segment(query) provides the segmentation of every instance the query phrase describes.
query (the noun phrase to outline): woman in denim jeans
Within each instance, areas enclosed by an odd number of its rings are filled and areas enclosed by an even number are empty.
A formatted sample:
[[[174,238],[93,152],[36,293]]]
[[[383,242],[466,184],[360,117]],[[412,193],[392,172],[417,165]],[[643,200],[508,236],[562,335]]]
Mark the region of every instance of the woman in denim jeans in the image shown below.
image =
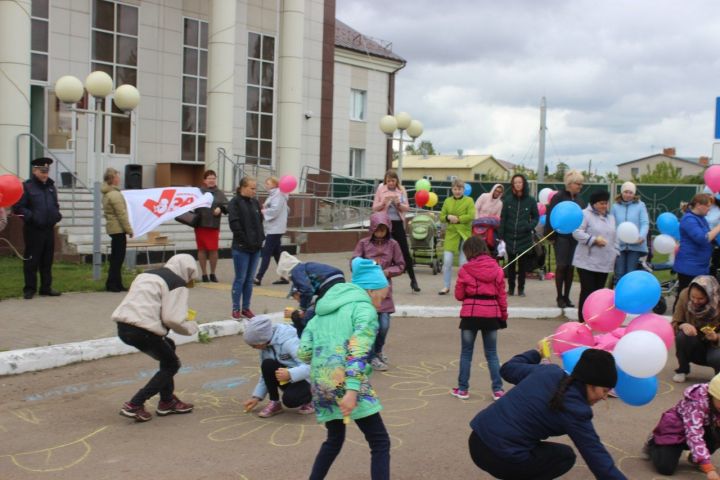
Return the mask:
[[[257,181],[251,177],[243,177],[240,182],[235,196],[228,205],[228,217],[230,228],[233,233],[232,248],[232,255],[235,274],[231,292],[232,304],[232,317],[236,319],[243,317],[251,319],[254,315],[250,308],[254,278],[264,238],[263,220],[259,203],[256,198]]]
[[[483,239],[479,237],[471,237],[463,244],[463,251],[468,260],[460,269],[455,288],[456,299],[463,302],[461,313],[461,344],[460,367],[457,387],[452,389],[451,395],[461,399],[469,399],[469,381],[474,345],[479,330],[482,334],[484,352],[490,373],[493,400],[497,400],[504,395],[497,349],[497,330],[507,328],[507,300],[503,271],[492,257]]]

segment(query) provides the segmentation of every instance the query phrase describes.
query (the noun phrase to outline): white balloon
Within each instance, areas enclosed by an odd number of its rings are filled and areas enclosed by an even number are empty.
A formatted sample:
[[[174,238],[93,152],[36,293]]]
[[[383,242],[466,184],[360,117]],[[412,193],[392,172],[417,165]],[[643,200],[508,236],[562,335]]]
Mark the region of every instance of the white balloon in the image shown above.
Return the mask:
[[[546,187],[541,190],[538,195],[538,199],[540,203],[547,205],[549,202],[549,195],[554,191],[550,188]]]
[[[676,245],[675,239],[669,235],[665,234],[659,234],[654,238],[653,245],[654,250],[660,253],[665,254],[669,254],[674,252]]]
[[[665,366],[668,354],[666,346],[662,340],[657,334],[643,330],[639,330],[624,335],[618,342],[613,352],[618,367],[629,375],[639,378],[648,378],[657,375]]]
[[[631,222],[627,221],[619,224],[617,228],[617,237],[622,241],[626,243],[632,244],[636,244],[640,238],[639,230],[635,224]]]

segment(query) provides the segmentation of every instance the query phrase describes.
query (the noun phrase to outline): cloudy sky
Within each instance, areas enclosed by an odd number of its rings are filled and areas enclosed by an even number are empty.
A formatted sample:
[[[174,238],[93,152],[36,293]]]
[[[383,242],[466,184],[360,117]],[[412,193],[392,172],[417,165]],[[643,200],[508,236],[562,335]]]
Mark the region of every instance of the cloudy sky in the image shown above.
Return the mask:
[[[711,155],[714,134],[715,100],[720,94],[720,2],[712,0],[627,0],[623,1],[555,0],[441,0],[337,0],[337,17],[363,34],[392,43],[393,51],[407,60],[407,67],[398,73],[396,111],[406,111],[425,124],[423,139],[430,140],[441,153],[485,153],[534,168],[537,163],[540,98],[546,96],[548,105],[546,161],[552,172],[559,161],[586,170],[590,158],[597,172],[616,171],[615,164],[660,152],[663,147],[676,147],[678,156]]]

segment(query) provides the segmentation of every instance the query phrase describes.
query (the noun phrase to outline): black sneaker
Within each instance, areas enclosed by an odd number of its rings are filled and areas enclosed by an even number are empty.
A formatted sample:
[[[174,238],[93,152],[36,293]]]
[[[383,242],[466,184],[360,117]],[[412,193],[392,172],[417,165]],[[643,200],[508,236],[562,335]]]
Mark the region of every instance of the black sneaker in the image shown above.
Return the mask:
[[[61,292],[56,291],[51,289],[51,290],[43,292],[44,291],[39,292],[40,296],[47,296],[54,297],[61,296]]]
[[[280,279],[273,282],[272,281],[272,285],[286,285],[290,283],[288,280],[282,279]]]
[[[526,296],[524,290],[525,289],[519,289],[518,294],[519,297],[524,297]]]
[[[261,286],[261,280],[257,278],[256,277],[253,281],[253,284],[256,286]]]

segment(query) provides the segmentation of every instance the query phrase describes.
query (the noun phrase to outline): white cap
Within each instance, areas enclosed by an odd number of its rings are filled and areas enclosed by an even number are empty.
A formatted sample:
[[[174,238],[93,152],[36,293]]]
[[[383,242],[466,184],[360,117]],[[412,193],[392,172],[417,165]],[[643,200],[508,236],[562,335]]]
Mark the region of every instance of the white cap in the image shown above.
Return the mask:
[[[621,187],[621,193],[628,192],[632,192],[634,195],[636,192],[636,185],[632,182],[628,181],[624,183],[623,183]]]

